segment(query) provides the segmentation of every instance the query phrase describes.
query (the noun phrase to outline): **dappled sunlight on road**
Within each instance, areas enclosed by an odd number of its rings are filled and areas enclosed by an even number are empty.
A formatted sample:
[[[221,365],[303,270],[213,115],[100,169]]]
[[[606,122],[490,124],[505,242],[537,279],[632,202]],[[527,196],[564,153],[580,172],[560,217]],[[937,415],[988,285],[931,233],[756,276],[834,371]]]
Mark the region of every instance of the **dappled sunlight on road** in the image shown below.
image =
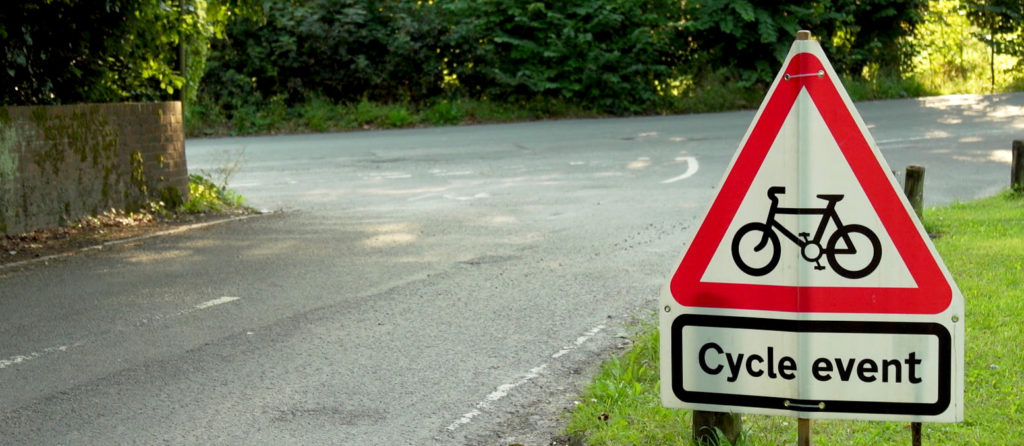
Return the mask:
[[[373,234],[362,240],[361,244],[366,247],[375,248],[384,248],[405,245],[413,243],[417,241],[419,237],[415,232],[419,232],[419,225],[408,223],[384,223],[380,224],[368,225],[359,228],[360,231]]]
[[[263,259],[276,257],[296,252],[301,246],[297,240],[292,240],[283,239],[270,242],[264,242],[249,246],[241,257],[248,259]]]
[[[124,260],[131,263],[140,264],[144,264],[169,261],[170,260],[186,258],[194,254],[194,250],[172,249],[173,250],[153,251],[133,251],[125,252]]]
[[[380,248],[396,246],[409,244],[414,242],[418,239],[417,235],[409,233],[388,233],[384,234],[379,234],[366,239],[362,242],[366,247]]]
[[[985,96],[976,94],[965,94],[961,95],[952,95],[932,97],[923,97],[916,100],[927,108],[933,108],[942,110],[946,110],[968,106],[978,109],[982,109],[987,102]]]
[[[1012,162],[1012,150],[993,150],[989,155],[988,161],[1004,163],[1008,165]]]
[[[502,225],[515,224],[520,222],[519,218],[509,215],[494,215],[481,219],[482,223],[486,225]]]
[[[339,189],[327,189],[321,188],[319,189],[312,189],[301,193],[301,200],[316,203],[333,202],[351,194],[353,190],[345,188]]]
[[[933,130],[926,132],[923,136],[923,138],[928,139],[934,139],[945,138],[953,136],[952,134],[946,131],[940,130]]]
[[[970,153],[953,155],[952,159],[965,162],[980,163],[995,162],[1010,165],[1012,161],[1012,154],[1011,150],[997,149],[996,150],[982,151],[974,151]]]
[[[1011,120],[1015,122],[1011,125],[1016,128],[1024,128],[1024,106],[1009,104],[1001,104],[1006,99],[1003,95],[956,95],[921,98],[916,100],[926,108],[955,113],[941,117],[937,122],[950,125],[961,124],[965,121],[956,114],[971,117],[976,117],[975,121],[988,122],[995,122]]]
[[[627,164],[627,169],[632,170],[638,170],[646,168],[650,166],[651,162],[650,158],[646,157],[639,157],[638,159]]]

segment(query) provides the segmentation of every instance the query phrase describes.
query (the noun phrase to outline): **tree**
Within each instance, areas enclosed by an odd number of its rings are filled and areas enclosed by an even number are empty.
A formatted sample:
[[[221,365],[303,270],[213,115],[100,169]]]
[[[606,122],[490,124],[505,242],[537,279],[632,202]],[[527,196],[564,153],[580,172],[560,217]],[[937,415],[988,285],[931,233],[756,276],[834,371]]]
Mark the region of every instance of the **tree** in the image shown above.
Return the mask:
[[[202,64],[188,76],[180,72],[178,49],[184,41],[191,41],[192,55],[202,58],[208,39],[222,32],[226,18],[233,13],[249,11],[247,0],[180,0],[175,5],[162,0],[48,0],[15,2],[0,9],[0,37],[5,41],[0,50],[0,100],[5,104],[42,104],[167,99],[187,82],[197,83]]]
[[[990,48],[990,76],[992,88],[995,88],[995,54],[1001,54],[1014,55],[1020,57],[1024,56],[1024,45],[1021,41],[1024,36],[1024,3],[1020,0],[966,0],[962,6],[969,20],[984,32],[975,36]],[[1018,67],[1023,63],[1018,60]]]
[[[922,19],[922,12],[926,7],[926,0],[821,0],[785,3],[750,0],[685,0],[683,8],[683,29],[689,44],[688,51],[695,67],[694,74],[699,76],[724,75],[745,84],[770,81],[778,65],[784,59],[797,30],[810,29],[831,56],[836,70],[845,75],[860,77],[869,65],[886,72],[900,72],[905,68],[908,54],[911,50],[904,41]]]

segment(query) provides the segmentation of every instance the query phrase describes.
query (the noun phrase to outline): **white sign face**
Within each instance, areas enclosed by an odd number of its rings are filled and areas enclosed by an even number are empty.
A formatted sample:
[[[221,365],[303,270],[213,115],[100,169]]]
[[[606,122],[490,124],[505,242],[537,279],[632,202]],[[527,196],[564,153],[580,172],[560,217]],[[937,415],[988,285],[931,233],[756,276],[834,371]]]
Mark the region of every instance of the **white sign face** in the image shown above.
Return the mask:
[[[662,295],[660,312],[662,401],[665,407],[820,418],[946,422],[963,420],[963,298],[910,207],[816,40],[796,41],[729,168],[706,215]]]
[[[803,122],[798,125],[796,112],[788,115],[749,188],[702,278],[704,282],[760,284],[765,285],[798,285],[806,287],[878,287],[915,288],[916,284],[848,164],[817,109],[805,90],[798,95],[794,108],[802,109]],[[763,249],[759,252],[754,249],[762,230],[739,232],[752,222],[765,223],[770,212],[773,216],[774,230],[780,240],[777,264],[760,275],[744,274],[741,267],[764,268],[772,253]],[[844,247],[839,238],[833,250],[829,251],[829,237],[835,228],[864,227],[865,233],[852,233],[854,246],[861,242],[868,248],[867,234],[876,238],[878,250],[862,249],[853,254],[831,253]],[[813,256],[799,245],[803,240],[802,233],[808,234],[807,240],[817,239],[824,254],[815,261],[807,261],[804,255]],[[800,152],[797,145],[785,142],[795,140],[798,127],[807,134],[807,138],[816,142],[812,151]],[[797,176],[772,174],[794,171],[800,162],[819,167]],[[731,247],[737,241],[750,243],[741,249],[741,255],[735,260]],[[835,197],[834,202],[798,192],[809,190]],[[867,274],[863,277],[845,277],[846,270]],[[826,225],[826,232],[817,230],[822,223]],[[835,261],[842,271],[832,267],[831,261]]]
[[[849,322],[841,323],[694,315],[688,315],[676,319],[671,332],[675,338],[671,343],[673,368],[681,375],[675,382],[674,393],[694,403],[717,404],[723,402],[770,410],[888,414],[900,416],[919,415],[936,415],[945,411],[950,402],[950,337],[942,326],[929,323]]]

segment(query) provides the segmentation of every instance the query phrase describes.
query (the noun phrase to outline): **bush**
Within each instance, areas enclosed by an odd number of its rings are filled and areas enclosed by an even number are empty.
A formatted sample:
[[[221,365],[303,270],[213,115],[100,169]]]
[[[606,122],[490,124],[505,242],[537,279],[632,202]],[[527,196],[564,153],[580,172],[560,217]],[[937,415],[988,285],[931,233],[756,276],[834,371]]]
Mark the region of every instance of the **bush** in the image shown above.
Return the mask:
[[[516,0],[452,0],[442,3],[453,31],[447,36],[448,67],[455,76],[461,91],[472,96],[513,101],[529,101],[537,97],[550,97],[612,113],[632,113],[649,110],[658,96],[656,83],[672,77],[678,58],[675,23],[680,15],[680,2],[665,0],[588,0],[569,2],[524,2]]]
[[[317,0],[306,2],[283,0],[263,0],[265,23],[243,18],[228,24],[227,39],[215,42],[208,63],[208,73],[202,92],[232,109],[252,104],[274,95],[283,95],[288,106],[297,104],[312,96],[321,96],[333,102],[349,102],[365,99],[387,102],[424,99],[440,93],[442,80],[441,59],[436,46],[444,29],[431,3],[408,0]]]
[[[189,178],[189,200],[183,204],[184,212],[191,213],[218,212],[233,209],[244,208],[244,199],[232,190],[216,184],[210,179],[201,175],[191,174]]]

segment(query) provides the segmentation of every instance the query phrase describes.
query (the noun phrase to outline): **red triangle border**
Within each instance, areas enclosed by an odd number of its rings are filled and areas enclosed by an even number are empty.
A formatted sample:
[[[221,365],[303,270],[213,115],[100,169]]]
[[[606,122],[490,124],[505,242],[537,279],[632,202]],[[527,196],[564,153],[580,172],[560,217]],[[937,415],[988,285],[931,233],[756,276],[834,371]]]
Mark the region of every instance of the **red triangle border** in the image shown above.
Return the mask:
[[[759,117],[670,283],[670,293],[682,306],[807,313],[937,314],[949,308],[953,298],[950,284],[927,243],[892,184],[830,76],[795,77],[779,82]],[[919,288],[807,287],[701,282],[703,275],[784,122],[802,89],[806,89],[914,280]],[[794,54],[785,73],[816,73],[825,67],[813,53]]]

